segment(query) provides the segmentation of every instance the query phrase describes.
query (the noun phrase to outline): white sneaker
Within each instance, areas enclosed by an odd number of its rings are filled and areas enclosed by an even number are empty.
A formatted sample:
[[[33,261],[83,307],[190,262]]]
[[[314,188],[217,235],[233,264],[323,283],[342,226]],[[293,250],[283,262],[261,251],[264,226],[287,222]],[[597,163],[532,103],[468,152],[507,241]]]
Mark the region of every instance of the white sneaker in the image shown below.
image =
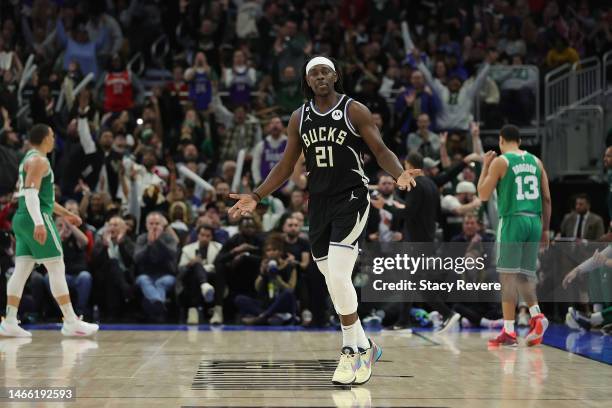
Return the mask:
[[[210,320],[210,324],[213,325],[223,324],[223,310],[222,306],[214,306],[213,316],[212,316]]]
[[[0,325],[0,336],[11,337],[19,337],[23,338],[32,336],[31,333],[23,329],[19,326],[19,322],[15,319],[10,319],[2,318],[2,322]]]
[[[450,317],[443,321],[443,322],[435,332],[435,334],[443,334],[452,331],[458,327],[461,319],[461,315],[458,313],[453,313]]]
[[[199,324],[199,316],[198,309],[194,307],[190,307],[188,310],[187,323],[189,325],[195,325]]]
[[[338,385],[349,385],[355,382],[356,377],[356,373],[361,364],[361,358],[360,353],[356,353],[349,347],[344,347],[342,350],[339,362],[332,379],[332,383]]]
[[[214,299],[215,291],[214,287],[210,284],[210,283],[206,282],[201,285],[201,289],[204,300],[207,303],[212,303]]]
[[[442,326],[443,322],[443,319],[441,315],[438,311],[432,311],[429,315],[429,317],[432,322],[432,324],[434,331],[438,329]]]
[[[370,339],[368,339],[370,346],[368,349],[360,353],[361,360],[359,368],[356,373],[356,378],[354,383],[357,385],[361,385],[366,383],[370,379],[372,372],[372,368],[375,363],[379,360],[382,355],[382,348],[380,347]]]
[[[577,323],[573,316],[571,312],[573,308],[570,307],[565,317],[565,324],[572,330],[580,330],[581,326]]]
[[[302,324],[307,326],[311,324],[313,316],[311,311],[307,309],[304,309],[301,314]]]
[[[69,322],[64,320],[61,332],[64,336],[71,337],[84,337],[89,336],[94,334],[98,331],[99,327],[97,324],[88,323],[81,320],[80,316],[79,318],[73,321]]]

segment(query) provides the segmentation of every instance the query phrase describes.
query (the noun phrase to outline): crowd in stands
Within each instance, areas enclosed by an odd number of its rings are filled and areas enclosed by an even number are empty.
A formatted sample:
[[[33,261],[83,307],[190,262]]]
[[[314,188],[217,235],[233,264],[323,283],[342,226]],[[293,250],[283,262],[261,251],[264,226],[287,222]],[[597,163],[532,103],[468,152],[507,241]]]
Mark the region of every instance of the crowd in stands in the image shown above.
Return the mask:
[[[308,240],[308,192],[303,160],[281,190],[260,202],[251,218],[231,219],[226,211],[233,203],[229,192],[249,192],[262,181],[284,153],[288,118],[304,101],[300,83],[305,60],[319,54],[333,56],[343,77],[345,92],[371,109],[384,140],[408,167],[424,168],[425,179],[410,195],[397,195],[392,178],[381,172],[372,155],[364,157],[373,195],[366,242],[494,240],[495,210],[477,197],[476,188],[483,151],[479,124],[474,122],[474,96],[479,95],[484,125],[494,126],[506,122],[528,126],[533,124],[537,76],[564,63],[612,49],[612,7],[608,2],[513,0],[479,1],[340,0],[336,1],[240,0],[117,1],[17,0],[0,2],[0,284],[4,289],[13,264],[11,217],[17,205],[14,190],[19,160],[28,149],[27,130],[34,123],[46,123],[54,129],[58,142],[51,159],[55,173],[56,199],[85,222],[78,228],[57,218],[64,253],[68,281],[77,311],[88,319],[110,321],[327,325],[332,314],[323,278],[312,261]],[[32,273],[20,312],[22,321],[43,321],[60,315],[52,303],[42,265]],[[583,229],[573,226],[581,217],[565,218],[560,233],[578,236],[577,229],[596,238],[604,233],[604,222],[592,215]]]

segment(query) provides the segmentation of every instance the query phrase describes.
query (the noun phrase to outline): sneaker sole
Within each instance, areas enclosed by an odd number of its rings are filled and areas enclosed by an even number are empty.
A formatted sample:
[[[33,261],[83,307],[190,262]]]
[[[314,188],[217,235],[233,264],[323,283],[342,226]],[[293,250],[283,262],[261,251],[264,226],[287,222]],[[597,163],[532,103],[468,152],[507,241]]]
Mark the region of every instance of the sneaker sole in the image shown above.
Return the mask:
[[[71,333],[66,333],[63,328],[61,331],[61,333],[66,337],[88,337],[93,335],[97,333],[98,331],[99,330],[92,331],[94,332],[88,333],[79,331],[69,334]]]
[[[332,380],[332,384],[337,385],[344,386],[351,385],[355,384],[356,376],[355,374],[351,382],[345,383],[337,381]]]

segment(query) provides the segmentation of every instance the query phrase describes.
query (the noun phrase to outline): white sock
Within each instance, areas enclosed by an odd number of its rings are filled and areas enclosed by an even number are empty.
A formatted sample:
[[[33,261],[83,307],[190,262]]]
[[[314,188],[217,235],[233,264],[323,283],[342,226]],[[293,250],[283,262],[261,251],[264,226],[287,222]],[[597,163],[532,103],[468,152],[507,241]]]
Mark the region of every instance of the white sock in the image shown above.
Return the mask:
[[[596,312],[601,312],[603,309],[603,304],[599,303],[595,303],[593,306],[593,311]]]
[[[357,351],[357,322],[347,326],[342,325],[343,343],[342,348],[349,347],[355,352]]]
[[[18,308],[14,306],[10,305],[7,305],[6,310],[6,314],[5,318],[8,322],[12,323],[16,321],[17,320],[17,316]]]
[[[71,301],[62,305],[59,305],[61,310],[64,317],[64,321],[67,322],[73,322],[77,320],[77,317],[73,309]]]
[[[359,318],[355,323],[357,327],[356,338],[356,343],[358,348],[364,350],[366,350],[370,348],[370,344],[364,330]]]
[[[513,333],[515,332],[514,328],[514,324],[515,324],[514,320],[504,320],[504,329],[506,332],[507,333]]]
[[[534,306],[529,307],[529,311],[532,318],[533,317],[541,313],[540,309],[538,304],[532,305]]]
[[[597,326],[601,325],[603,322],[604,321],[603,316],[601,312],[595,312],[597,313],[592,313],[590,317],[590,321],[592,325]]]

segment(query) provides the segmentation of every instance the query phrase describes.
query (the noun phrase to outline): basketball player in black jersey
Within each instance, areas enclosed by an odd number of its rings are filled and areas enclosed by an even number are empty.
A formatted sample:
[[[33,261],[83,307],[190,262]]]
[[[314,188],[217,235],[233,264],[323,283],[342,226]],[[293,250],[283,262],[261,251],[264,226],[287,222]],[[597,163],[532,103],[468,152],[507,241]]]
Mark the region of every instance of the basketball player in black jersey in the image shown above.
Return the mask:
[[[351,276],[358,252],[358,243],[367,222],[370,206],[370,201],[367,187],[368,179],[364,174],[362,155],[367,145],[376,158],[379,165],[395,179],[399,189],[409,189],[417,184],[413,178],[420,174],[420,170],[403,170],[398,157],[384,145],[369,108],[343,94],[340,72],[332,60],[319,56],[310,60],[302,71],[302,88],[308,102],[292,113],[288,127],[288,143],[282,158],[265,180],[252,194],[230,194],[239,201],[228,211],[232,217],[248,214],[255,210],[257,203],[280,187],[290,176],[301,153],[305,156],[310,197],[309,204],[309,235],[313,257],[325,279],[335,309],[342,321],[343,343],[340,360],[332,379],[335,384],[362,384],[370,380],[372,364],[381,357],[382,349],[366,336],[357,314],[357,295],[351,280]]]

